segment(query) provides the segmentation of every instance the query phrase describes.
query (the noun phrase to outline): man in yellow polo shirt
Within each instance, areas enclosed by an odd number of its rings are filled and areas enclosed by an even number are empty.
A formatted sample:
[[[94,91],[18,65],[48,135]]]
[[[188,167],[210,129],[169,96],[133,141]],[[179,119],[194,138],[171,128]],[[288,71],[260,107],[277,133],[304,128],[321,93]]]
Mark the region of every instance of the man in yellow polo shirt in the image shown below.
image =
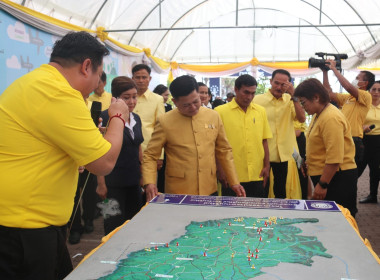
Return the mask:
[[[94,90],[94,93],[89,96],[87,100],[92,102],[93,101],[97,101],[102,103],[102,107],[101,110],[103,111],[108,109],[111,103],[112,95],[111,93],[105,91],[105,87],[107,82],[107,76],[105,72],[103,71],[101,76],[100,79],[98,87]]]
[[[340,94],[332,92],[332,90],[329,84],[328,75],[328,71],[323,70],[323,84],[329,92],[330,98],[332,101],[336,102],[338,106],[347,119],[351,127],[351,132],[355,145],[355,161],[358,166],[363,159],[364,155],[364,145],[362,140],[363,136],[363,126],[367,113],[371,107],[372,97],[368,90],[371,88],[375,81],[375,75],[368,71],[361,71],[357,76],[355,80],[351,83],[336,69],[336,61],[329,58],[326,62],[326,66],[331,69],[342,86],[350,94]]]
[[[72,212],[78,177],[78,166],[85,166],[87,170],[98,175],[106,175],[113,169],[121,148],[124,124],[129,116],[128,108],[122,100],[114,100],[109,109],[111,121],[104,139],[93,121],[84,100],[97,87],[102,70],[104,56],[109,54],[108,50],[90,34],[85,32],[77,32],[68,34],[56,42],[53,48],[49,64],[45,64],[13,82],[0,96],[0,194],[0,279],[63,279],[73,269],[65,241],[66,225]]]
[[[257,82],[254,77],[247,74],[238,77],[235,81],[235,91],[236,97],[229,103],[214,108],[220,115],[223,122],[228,140],[232,148],[234,161],[240,183],[245,189],[246,197],[265,197],[264,189],[269,176],[270,165],[269,160],[269,152],[267,139],[272,138],[272,134],[268,122],[265,109],[263,107],[252,102],[257,88]],[[227,188],[222,188],[223,195],[232,195],[226,192]]]
[[[141,144],[143,152],[146,148],[150,140],[157,120],[159,116],[165,114],[164,102],[163,97],[150,91],[148,87],[151,79],[151,68],[144,64],[139,64],[134,66],[132,70],[132,78],[136,83],[138,92],[137,93],[138,97],[136,106],[133,112],[140,116],[142,123],[142,129],[144,140],[145,141]]]
[[[272,74],[272,78],[270,79],[271,87],[267,92],[261,95],[255,95],[254,102],[264,107],[266,111],[269,123],[273,136],[268,142],[270,159],[270,165],[274,176],[273,188],[274,194],[276,198],[286,198],[286,184],[288,169],[288,162],[291,160],[294,149],[298,149],[294,129],[293,121],[298,119],[302,124],[305,120],[305,111],[299,103],[298,98],[293,98],[294,88],[291,82],[291,76],[289,72],[283,69],[277,69]]]
[[[132,78],[135,82],[137,86],[137,93],[138,97],[136,106],[133,112],[139,115],[141,119],[142,125],[142,130],[144,141],[141,146],[143,153],[147,147],[152,135],[154,128],[159,116],[163,115],[165,113],[165,109],[163,97],[150,91],[148,87],[151,80],[151,68],[144,64],[137,64],[132,69]],[[163,151],[160,158],[157,162],[157,166],[158,170],[162,168],[163,162]]]

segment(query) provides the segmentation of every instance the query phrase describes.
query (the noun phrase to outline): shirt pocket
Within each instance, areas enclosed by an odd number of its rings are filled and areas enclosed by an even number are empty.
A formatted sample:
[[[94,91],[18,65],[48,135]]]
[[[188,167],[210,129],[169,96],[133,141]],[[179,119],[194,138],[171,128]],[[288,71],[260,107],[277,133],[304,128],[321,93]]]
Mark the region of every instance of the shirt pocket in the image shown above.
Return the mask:
[[[186,171],[175,168],[166,168],[166,172],[167,176],[171,177],[180,178],[185,178],[185,172]]]

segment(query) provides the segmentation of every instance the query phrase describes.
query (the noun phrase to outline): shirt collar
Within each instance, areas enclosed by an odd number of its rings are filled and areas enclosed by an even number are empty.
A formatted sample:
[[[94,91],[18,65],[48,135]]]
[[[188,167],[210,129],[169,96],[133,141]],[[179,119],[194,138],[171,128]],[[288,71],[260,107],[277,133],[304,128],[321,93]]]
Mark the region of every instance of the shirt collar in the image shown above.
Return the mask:
[[[136,121],[131,111],[129,116],[130,118],[129,124],[128,122],[125,122],[125,127],[130,128],[128,129],[133,130],[134,125],[135,127]]]
[[[203,107],[207,108],[212,109],[212,106],[210,102],[206,105],[202,104],[201,107]]]
[[[269,99],[273,101],[274,100],[278,100],[283,101],[284,99],[285,101],[284,96],[286,93],[283,93],[281,97],[280,98],[276,98],[271,92],[269,89],[268,90],[265,94]]]
[[[230,104],[231,108],[234,109],[239,109],[243,110],[241,108],[235,100],[235,97],[231,102],[227,103]],[[252,109],[256,109],[256,106],[253,99],[252,101],[248,107],[247,110],[251,108]]]
[[[139,95],[140,98],[143,97],[147,99],[151,98],[150,97],[150,94],[151,92],[148,88],[140,97]]]

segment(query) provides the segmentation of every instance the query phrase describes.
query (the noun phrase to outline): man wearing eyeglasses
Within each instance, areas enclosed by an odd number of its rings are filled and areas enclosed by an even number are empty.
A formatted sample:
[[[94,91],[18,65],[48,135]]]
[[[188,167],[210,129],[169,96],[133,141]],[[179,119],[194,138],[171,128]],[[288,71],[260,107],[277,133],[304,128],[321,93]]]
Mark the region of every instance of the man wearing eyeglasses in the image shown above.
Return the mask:
[[[230,186],[237,196],[245,196],[244,188],[239,183],[233,160],[232,149],[228,142],[223,125],[218,113],[212,110],[202,107],[196,80],[192,77],[187,75],[176,78],[170,85],[170,91],[173,97],[173,101],[177,108],[159,117],[147,148],[144,153],[142,171],[147,200],[150,201],[158,193],[156,185],[157,171],[156,162],[161,153],[161,149],[164,148],[167,156],[165,179],[165,193],[200,195],[216,195],[217,191],[216,170],[216,157],[222,166]]]

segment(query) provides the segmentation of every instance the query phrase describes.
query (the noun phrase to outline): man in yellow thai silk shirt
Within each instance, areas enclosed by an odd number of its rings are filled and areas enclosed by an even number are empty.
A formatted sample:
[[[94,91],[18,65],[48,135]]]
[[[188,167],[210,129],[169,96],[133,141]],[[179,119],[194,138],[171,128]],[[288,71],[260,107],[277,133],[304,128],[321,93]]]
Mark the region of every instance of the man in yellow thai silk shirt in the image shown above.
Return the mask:
[[[215,195],[217,191],[216,170],[216,157],[222,166],[231,187],[238,196],[245,196],[244,188],[239,183],[233,161],[232,149],[227,140],[222,122],[218,113],[207,108],[202,107],[196,80],[192,77],[187,75],[176,78],[170,85],[170,91],[173,97],[173,101],[177,108],[159,117],[150,141],[143,157],[142,174],[148,202],[158,193],[156,183],[157,171],[156,162],[161,153],[161,149],[165,148],[166,157],[165,184],[165,193],[200,195]]]

